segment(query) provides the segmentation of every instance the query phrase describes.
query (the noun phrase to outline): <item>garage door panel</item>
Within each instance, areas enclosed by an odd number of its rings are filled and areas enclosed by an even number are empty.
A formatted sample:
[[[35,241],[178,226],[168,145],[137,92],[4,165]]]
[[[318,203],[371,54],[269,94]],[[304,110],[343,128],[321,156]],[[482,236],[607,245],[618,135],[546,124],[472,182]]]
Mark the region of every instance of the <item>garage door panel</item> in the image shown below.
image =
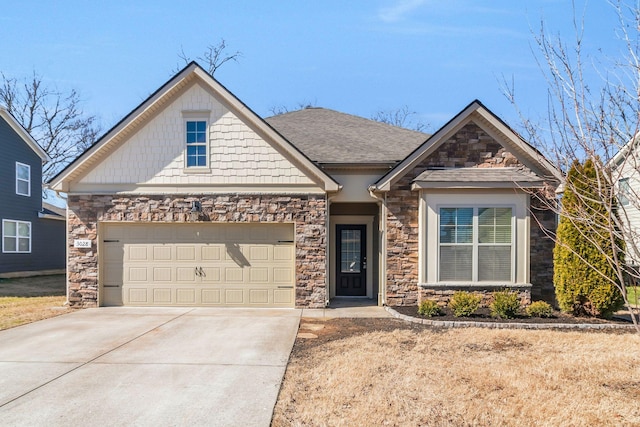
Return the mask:
[[[243,280],[243,269],[241,268],[228,267],[224,269],[225,274],[224,277],[225,282],[242,282]]]
[[[147,288],[136,288],[134,287],[126,289],[125,296],[125,304],[129,303],[138,304],[145,304],[145,305],[149,303],[148,292]]]
[[[250,283],[269,283],[269,269],[267,268],[255,267],[250,268],[249,277]]]
[[[249,257],[248,255],[249,262],[256,261],[267,261],[270,259],[269,246],[249,246],[248,251]],[[272,259],[272,254],[271,257]]]
[[[175,267],[176,275],[176,282],[195,282],[197,277],[196,275],[196,271],[195,267]]]
[[[221,304],[221,289],[201,289],[201,302],[204,304],[217,304],[217,305]]]
[[[220,277],[221,279],[220,268],[216,267],[204,267],[203,270],[204,275],[201,278],[202,282],[208,283],[215,282],[221,282]]]
[[[125,252],[129,261],[149,261],[148,250],[149,249],[147,246],[137,245],[129,245],[125,247]]]
[[[249,300],[250,304],[256,304],[267,305],[269,302],[269,291],[266,289],[250,289],[249,292]]]
[[[155,261],[169,261],[173,258],[172,251],[172,247],[167,245],[154,245],[152,249],[152,255],[153,253],[152,260]]]
[[[172,301],[172,289],[168,288],[153,288],[153,304],[170,304]]]
[[[294,228],[292,224],[147,224],[143,225],[107,224],[100,229],[105,231],[103,236],[113,237],[109,243],[103,241],[101,259],[101,305],[178,305],[293,307],[295,296],[294,280],[295,274]]]
[[[196,248],[191,245],[189,246],[176,246],[176,250],[175,259],[178,261],[196,261]]]
[[[186,288],[184,289],[176,289],[176,302],[179,304],[196,304],[196,288]]]
[[[146,267],[129,267],[126,275],[125,273],[125,278],[132,282],[148,282],[148,271]]]
[[[220,246],[206,245],[202,245],[201,248],[201,261],[219,261],[221,258],[222,249]]]
[[[151,267],[153,271],[153,282],[169,282],[174,281],[173,274],[172,276],[173,269],[170,267]]]
[[[235,288],[236,289],[225,289],[224,291],[225,299],[225,303],[231,305],[245,305],[245,301],[244,294],[243,290]]]

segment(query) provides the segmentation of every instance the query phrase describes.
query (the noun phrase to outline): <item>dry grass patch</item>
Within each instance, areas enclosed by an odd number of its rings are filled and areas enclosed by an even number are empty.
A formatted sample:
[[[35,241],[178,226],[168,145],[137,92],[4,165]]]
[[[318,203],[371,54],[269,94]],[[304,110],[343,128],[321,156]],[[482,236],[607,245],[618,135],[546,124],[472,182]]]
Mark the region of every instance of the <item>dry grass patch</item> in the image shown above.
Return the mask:
[[[72,310],[63,306],[66,301],[66,293],[65,286],[66,282],[65,275],[50,275],[21,278],[5,279],[0,279],[0,330],[6,329],[28,323],[60,315]]]
[[[0,297],[0,330],[6,329],[28,323],[60,315],[72,310],[63,306],[66,300],[65,296],[47,296],[45,297]]]
[[[547,426],[640,425],[640,336],[630,333],[612,333],[477,329],[473,328],[444,330],[411,327],[393,320],[384,320],[397,329],[367,332],[366,323],[362,323],[361,334],[353,333],[353,322],[363,319],[334,319],[326,330],[334,332],[335,336],[296,342],[274,414],[273,426],[318,426],[382,425],[478,426],[492,425],[515,426]],[[340,322],[346,322],[347,337],[340,337]]]

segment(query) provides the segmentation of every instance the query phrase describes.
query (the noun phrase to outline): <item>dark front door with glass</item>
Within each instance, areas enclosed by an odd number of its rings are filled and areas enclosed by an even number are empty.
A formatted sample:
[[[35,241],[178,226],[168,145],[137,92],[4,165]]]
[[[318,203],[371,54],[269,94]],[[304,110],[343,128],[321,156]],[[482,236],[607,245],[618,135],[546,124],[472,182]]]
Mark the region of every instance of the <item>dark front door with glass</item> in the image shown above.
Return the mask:
[[[336,296],[366,296],[366,225],[336,225],[337,246],[336,257],[337,261],[336,272]]]

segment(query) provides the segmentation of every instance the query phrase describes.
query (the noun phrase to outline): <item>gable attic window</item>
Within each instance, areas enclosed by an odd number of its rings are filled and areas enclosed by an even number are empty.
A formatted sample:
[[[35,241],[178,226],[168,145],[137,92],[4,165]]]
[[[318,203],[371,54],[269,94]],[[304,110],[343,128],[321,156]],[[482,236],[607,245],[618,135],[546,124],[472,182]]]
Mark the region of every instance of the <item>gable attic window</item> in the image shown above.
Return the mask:
[[[207,167],[207,131],[207,121],[192,121],[190,120],[186,122],[186,142],[187,146],[186,159],[186,167]]]
[[[210,110],[182,110],[183,121],[184,161],[184,168],[185,172],[208,172],[210,164],[209,130]]]
[[[22,163],[16,162],[16,194],[24,196],[30,196],[30,166]]]

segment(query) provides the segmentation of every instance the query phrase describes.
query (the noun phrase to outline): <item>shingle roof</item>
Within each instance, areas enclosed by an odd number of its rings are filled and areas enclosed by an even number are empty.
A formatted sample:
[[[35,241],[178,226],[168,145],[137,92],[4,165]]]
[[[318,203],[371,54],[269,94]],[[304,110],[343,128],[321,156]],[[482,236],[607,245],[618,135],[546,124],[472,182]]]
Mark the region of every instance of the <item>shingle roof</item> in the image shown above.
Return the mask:
[[[264,119],[269,124],[313,161],[320,163],[394,163],[402,160],[427,139],[430,135],[327,109],[314,107],[274,116]]]
[[[543,180],[531,171],[520,168],[502,167],[504,168],[461,168],[449,169],[427,170],[415,178],[414,182],[425,183],[443,183],[503,183],[507,185],[517,184],[525,187],[531,185],[537,186],[543,184]]]

